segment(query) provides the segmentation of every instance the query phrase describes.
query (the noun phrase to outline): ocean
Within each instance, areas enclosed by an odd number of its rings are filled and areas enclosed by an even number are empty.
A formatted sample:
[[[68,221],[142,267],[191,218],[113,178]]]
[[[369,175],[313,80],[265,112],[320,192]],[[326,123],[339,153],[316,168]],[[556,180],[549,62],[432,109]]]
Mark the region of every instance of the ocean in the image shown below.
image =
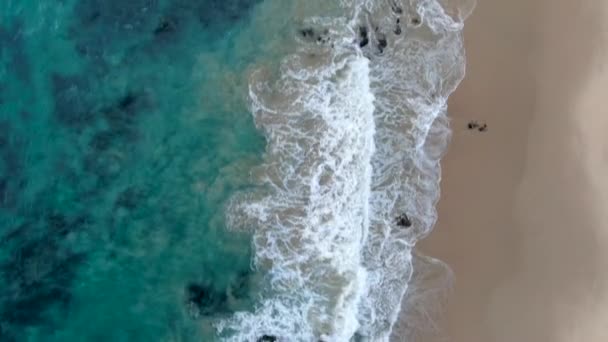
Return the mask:
[[[413,249],[417,241],[430,233],[436,219],[435,205],[439,197],[440,159],[450,139],[446,100],[465,74],[462,32],[464,2],[428,0],[2,0],[0,8],[0,341],[408,341],[412,323],[397,333],[395,322],[408,315],[408,298],[417,297],[412,285],[419,266]]]

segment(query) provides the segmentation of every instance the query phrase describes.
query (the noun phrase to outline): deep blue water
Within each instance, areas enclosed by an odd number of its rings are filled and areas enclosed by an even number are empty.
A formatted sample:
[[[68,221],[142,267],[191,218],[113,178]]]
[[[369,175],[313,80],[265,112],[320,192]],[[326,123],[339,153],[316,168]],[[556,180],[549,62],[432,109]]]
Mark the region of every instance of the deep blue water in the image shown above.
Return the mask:
[[[7,0],[0,1],[0,290],[0,341],[214,341],[212,323],[217,317],[251,307],[256,290],[250,264],[250,236],[225,230],[223,206],[234,192],[252,187],[246,172],[259,162],[265,141],[255,129],[241,90],[227,91],[217,67],[240,75],[257,52],[234,54],[233,36],[245,25],[257,0]]]

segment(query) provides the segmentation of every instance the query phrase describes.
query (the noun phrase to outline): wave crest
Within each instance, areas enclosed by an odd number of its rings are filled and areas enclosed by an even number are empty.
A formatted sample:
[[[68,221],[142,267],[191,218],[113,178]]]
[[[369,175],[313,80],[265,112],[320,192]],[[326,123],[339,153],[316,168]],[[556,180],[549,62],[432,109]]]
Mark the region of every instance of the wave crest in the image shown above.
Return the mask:
[[[307,27],[298,33],[296,53],[284,58],[277,70],[260,68],[251,74],[249,95],[256,126],[266,135],[267,145],[264,163],[252,172],[261,190],[236,196],[226,211],[230,227],[251,230],[255,249],[254,266],[266,272],[269,285],[254,312],[242,312],[218,323],[218,330],[236,332],[227,341],[255,341],[259,336],[271,334],[287,341],[347,341],[356,335],[358,340],[388,341],[413,273],[412,249],[416,242],[430,232],[436,220],[435,206],[439,196],[440,167],[439,162],[450,136],[446,114],[446,101],[464,75],[464,55],[461,35],[462,17],[446,11],[438,0],[382,1],[339,0],[342,17],[312,17],[301,21]],[[309,1],[306,6],[316,7],[316,1]]]

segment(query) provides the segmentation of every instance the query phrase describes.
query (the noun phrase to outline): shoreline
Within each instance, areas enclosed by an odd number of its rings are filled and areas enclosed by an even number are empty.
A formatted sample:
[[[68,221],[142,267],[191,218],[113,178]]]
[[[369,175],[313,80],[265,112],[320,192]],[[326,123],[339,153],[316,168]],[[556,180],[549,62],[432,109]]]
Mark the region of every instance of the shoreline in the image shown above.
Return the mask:
[[[450,342],[525,341],[608,341],[608,332],[602,330],[608,323],[608,277],[601,272],[607,267],[608,231],[605,210],[608,205],[608,182],[600,176],[608,173],[608,139],[602,136],[608,127],[608,112],[602,105],[602,89],[608,89],[607,59],[608,37],[604,23],[608,18],[608,5],[587,0],[576,4],[563,0],[511,1],[481,0],[465,24],[464,38],[467,51],[467,75],[450,99],[449,110],[454,137],[443,162],[442,196],[438,207],[439,220],[432,234],[420,244],[420,250],[447,263],[455,273],[454,286],[445,318],[439,328]],[[488,124],[487,132],[469,131],[465,126],[470,119]],[[429,337],[421,341],[436,341]]]

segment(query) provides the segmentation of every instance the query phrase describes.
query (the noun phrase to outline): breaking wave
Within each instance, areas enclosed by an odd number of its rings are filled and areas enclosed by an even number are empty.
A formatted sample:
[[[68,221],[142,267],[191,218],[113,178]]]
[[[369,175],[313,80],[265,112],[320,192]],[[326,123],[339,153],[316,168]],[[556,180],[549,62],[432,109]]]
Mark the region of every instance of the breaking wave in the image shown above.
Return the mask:
[[[292,52],[276,67],[262,64],[251,73],[249,86],[250,106],[257,128],[265,134],[267,144],[264,162],[252,172],[259,189],[234,197],[227,211],[229,227],[252,232],[255,252],[253,266],[265,272],[267,283],[254,312],[239,312],[217,323],[218,332],[228,341],[388,341],[414,273],[412,250],[417,241],[429,234],[436,220],[435,206],[439,196],[440,160],[450,136],[446,114],[446,101],[464,75],[464,54],[461,33],[464,18],[470,9],[469,2],[449,3],[436,0],[331,1],[306,0],[288,8],[298,23],[291,36]],[[267,1],[281,7],[280,0]]]

